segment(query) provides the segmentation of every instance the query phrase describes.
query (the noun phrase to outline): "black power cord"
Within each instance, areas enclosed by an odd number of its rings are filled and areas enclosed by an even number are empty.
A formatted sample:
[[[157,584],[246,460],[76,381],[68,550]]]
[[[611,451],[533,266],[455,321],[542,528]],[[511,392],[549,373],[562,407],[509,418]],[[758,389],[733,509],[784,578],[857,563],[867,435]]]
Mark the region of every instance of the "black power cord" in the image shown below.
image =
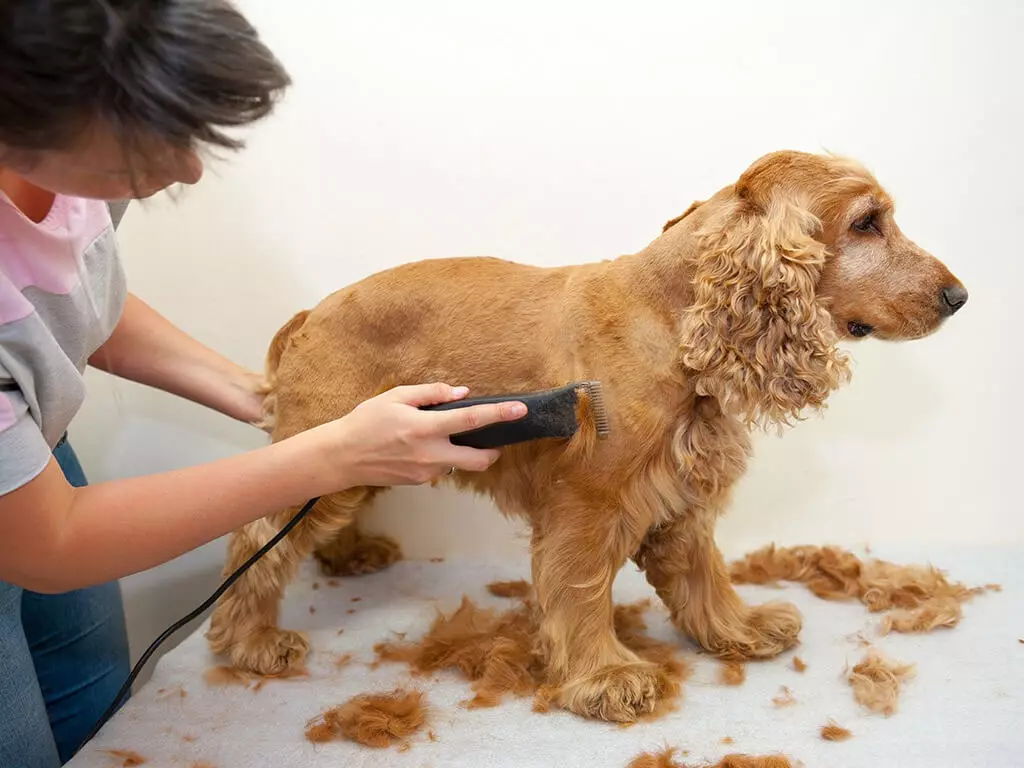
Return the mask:
[[[142,655],[135,665],[126,681],[106,711],[97,722],[82,743],[82,747],[92,740],[117,710],[147,662],[162,643],[177,631],[210,608],[245,572],[276,545],[303,519],[319,500],[318,496],[308,501],[292,519],[272,538],[229,576],[210,597],[190,613],[173,624],[158,637]]]

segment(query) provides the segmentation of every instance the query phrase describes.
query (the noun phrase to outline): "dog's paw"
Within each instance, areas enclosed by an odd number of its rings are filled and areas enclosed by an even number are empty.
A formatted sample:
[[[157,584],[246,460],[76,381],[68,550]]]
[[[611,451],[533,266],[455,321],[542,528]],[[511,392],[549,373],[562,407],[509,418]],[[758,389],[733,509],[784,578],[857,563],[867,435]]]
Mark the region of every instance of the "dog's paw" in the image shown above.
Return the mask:
[[[757,657],[762,658],[773,657],[797,645],[802,627],[802,617],[796,606],[790,603],[773,602],[751,608],[750,625],[756,637],[753,649]]]
[[[657,666],[643,661],[605,667],[586,677],[563,684],[559,689],[558,702],[562,707],[584,717],[623,723],[632,723],[654,712],[661,690],[661,679]]]
[[[386,568],[402,558],[400,545],[388,536],[374,536],[358,533],[350,546],[330,546],[315,553],[325,574],[331,576],[350,576],[370,574]]]
[[[790,603],[773,602],[749,608],[745,623],[733,633],[719,635],[708,650],[723,658],[735,660],[772,658],[797,645],[802,627],[802,617],[796,606]]]
[[[264,628],[247,636],[232,647],[230,655],[233,667],[262,676],[279,676],[300,670],[310,648],[308,641],[303,634],[295,631],[276,628]]]

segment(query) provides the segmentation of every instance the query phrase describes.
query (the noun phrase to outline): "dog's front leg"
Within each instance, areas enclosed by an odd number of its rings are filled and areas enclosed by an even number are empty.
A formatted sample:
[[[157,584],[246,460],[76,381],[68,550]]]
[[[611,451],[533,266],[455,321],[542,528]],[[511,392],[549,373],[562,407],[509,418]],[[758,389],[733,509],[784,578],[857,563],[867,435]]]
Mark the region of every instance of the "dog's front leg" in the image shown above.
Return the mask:
[[[671,613],[675,625],[708,651],[723,658],[738,659],[770,658],[795,645],[801,628],[801,615],[791,603],[768,603],[758,606],[748,606],[736,592],[730,581],[724,560],[714,541],[714,526],[717,515],[709,508],[685,512],[673,522],[648,533],[634,558]]]
[[[659,691],[657,668],[626,648],[617,638],[614,629],[611,590],[615,576],[640,540],[620,518],[620,513],[613,505],[603,508],[572,494],[563,494],[546,506],[543,521],[536,525],[533,538],[533,577],[542,613],[540,636],[547,663],[548,682],[557,688],[557,704],[582,716],[629,723],[654,710]]]

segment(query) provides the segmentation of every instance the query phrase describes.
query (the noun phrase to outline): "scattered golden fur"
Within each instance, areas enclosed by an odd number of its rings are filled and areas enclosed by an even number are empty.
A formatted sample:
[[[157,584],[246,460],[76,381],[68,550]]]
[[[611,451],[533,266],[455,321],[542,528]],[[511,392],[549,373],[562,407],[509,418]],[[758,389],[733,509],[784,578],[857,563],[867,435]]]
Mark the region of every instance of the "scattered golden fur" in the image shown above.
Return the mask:
[[[499,704],[506,694],[521,696],[534,695],[534,711],[546,712],[561,693],[556,686],[545,684],[544,668],[538,651],[539,619],[536,607],[530,600],[522,599],[517,607],[501,613],[479,607],[465,596],[460,607],[448,617],[440,613],[425,636],[415,643],[381,642],[374,647],[380,662],[400,662],[408,664],[417,675],[445,669],[455,669],[472,682],[473,698],[466,703],[469,708],[490,707]],[[658,670],[659,704],[648,716],[661,715],[669,710],[680,695],[682,682],[690,672],[674,646],[652,639],[644,634],[643,613],[650,601],[643,601],[634,604],[615,606],[615,625],[618,636],[625,645]]]
[[[742,754],[731,754],[724,757],[714,765],[705,763],[701,768],[792,768],[792,762],[786,757],[781,755],[763,756],[754,756]],[[660,752],[654,753],[645,752],[637,756],[628,764],[627,768],[688,768],[688,766],[675,760],[676,748],[668,747]],[[689,768],[698,768],[696,765]]]
[[[188,692],[180,684],[171,689],[162,688],[157,691],[157,698],[185,698],[188,696]]]
[[[143,765],[147,763],[147,759],[135,751],[111,749],[113,750],[104,750],[105,753],[119,762],[116,764],[124,768],[130,768]]]
[[[772,703],[777,707],[784,707],[796,704],[796,700],[789,688],[786,686],[781,686],[779,694],[772,698]]]
[[[929,599],[917,609],[896,609],[885,615],[882,620],[880,630],[883,635],[894,631],[902,633],[916,633],[927,632],[939,627],[951,628],[957,625],[962,617],[961,603],[958,599],[951,597]]]
[[[281,674],[273,675],[258,675],[250,673],[228,666],[217,666],[208,669],[203,676],[204,682],[209,686],[214,687],[231,686],[235,685],[247,688],[252,687],[254,691],[258,691],[269,681],[308,676],[308,671],[303,667],[288,670]]]
[[[730,745],[734,743],[735,743],[735,741],[732,737],[726,736],[721,739],[720,742],[721,743],[725,745]]]
[[[822,739],[829,741],[844,741],[852,737],[852,732],[831,720],[827,724],[821,727],[820,734]]]
[[[244,687],[248,687],[253,681],[254,675],[239,669],[227,666],[216,666],[208,669],[203,676],[204,681],[207,685],[215,687],[237,685]]]
[[[807,670],[807,665],[799,656],[794,656],[792,660],[792,665],[795,671],[802,673]]]
[[[316,744],[341,738],[356,742],[365,746],[380,748],[388,747],[397,741],[402,745],[408,737],[420,730],[427,723],[428,717],[424,694],[419,691],[396,690],[386,694],[362,694],[353,698],[340,707],[330,709],[307,724],[306,738]]]
[[[720,664],[718,677],[720,682],[725,685],[736,686],[740,685],[746,680],[746,669],[743,663],[735,661],[727,661]]]
[[[528,581],[522,580],[516,580],[514,581],[499,581],[493,582],[487,585],[487,589],[491,594],[499,597],[512,598],[524,598],[529,596],[532,588]]]
[[[336,669],[341,669],[349,665],[354,658],[352,653],[348,653],[344,654],[335,654],[334,665]]]
[[[708,768],[792,768],[792,762],[786,757],[782,755],[756,756],[741,754],[726,755],[721,761]]]
[[[656,753],[645,752],[638,755],[630,761],[627,768],[685,768],[673,758],[678,751],[678,748],[671,747],[667,747],[661,751]]]
[[[894,713],[897,709],[900,686],[903,681],[912,678],[915,672],[913,664],[900,664],[889,660],[877,648],[872,648],[852,670],[848,676],[856,701],[870,710],[888,716]]]
[[[690,206],[642,250],[619,258],[544,269],[493,258],[425,260],[382,272],[333,293],[313,309],[299,312],[280,329],[267,352],[264,426],[276,442],[344,415],[363,401],[398,384],[443,381],[467,385],[477,395],[542,389],[586,378],[602,381],[612,434],[599,441],[588,398],[579,401],[577,433],[569,440],[542,440],[508,447],[486,472],[458,472],[442,481],[490,496],[504,514],[529,520],[539,627],[537,663],[558,691],[556,704],[584,716],[629,723],[653,712],[667,689],[657,664],[643,659],[615,633],[612,585],[619,570],[631,558],[643,569],[679,629],[712,655],[737,660],[774,657],[797,644],[802,619],[792,604],[746,605],[733,588],[713,533],[751,452],[751,428],[789,425],[824,407],[829,394],[849,378],[848,357],[837,344],[867,331],[888,341],[919,338],[936,330],[967,297],[963,287],[943,264],[908,239],[894,222],[892,199],[864,167],[842,158],[785,151],[762,157],[713,195]],[[272,675],[301,664],[309,649],[307,637],[277,625],[277,604],[303,559],[313,552],[330,575],[376,569],[400,556],[392,542],[366,541],[356,521],[382,489],[363,487],[325,496],[281,544],[247,571],[216,607],[208,636],[212,649],[241,669]],[[225,572],[233,571],[276,533],[296,510],[289,509],[241,528],[231,539]]]
[[[782,549],[771,545],[748,555],[730,566],[730,575],[733,583],[768,584],[784,580],[804,583],[816,596],[830,600],[859,600],[872,612],[891,611],[882,618],[881,630],[884,635],[890,632],[925,632],[940,627],[956,627],[962,616],[962,603],[987,590],[998,590],[998,585],[969,588],[960,583],[948,581],[943,572],[931,566],[903,566],[880,560],[863,561],[851,552],[835,547],[802,546]]]

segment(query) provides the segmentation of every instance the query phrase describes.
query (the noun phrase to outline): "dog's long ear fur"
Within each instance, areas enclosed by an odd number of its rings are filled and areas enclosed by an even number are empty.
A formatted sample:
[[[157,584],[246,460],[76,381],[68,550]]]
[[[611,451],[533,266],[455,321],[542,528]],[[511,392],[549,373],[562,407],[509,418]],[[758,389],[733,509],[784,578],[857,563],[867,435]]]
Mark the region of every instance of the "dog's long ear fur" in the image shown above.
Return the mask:
[[[694,302],[683,317],[682,363],[695,376],[698,394],[716,397],[722,408],[752,425],[787,424],[800,419],[802,410],[822,408],[828,395],[848,377],[848,359],[836,347],[838,339],[828,310],[815,299],[815,288],[825,260],[825,247],[813,237],[821,223],[805,206],[778,191],[763,203],[744,198],[740,186],[737,195],[701,227],[694,277]]]

